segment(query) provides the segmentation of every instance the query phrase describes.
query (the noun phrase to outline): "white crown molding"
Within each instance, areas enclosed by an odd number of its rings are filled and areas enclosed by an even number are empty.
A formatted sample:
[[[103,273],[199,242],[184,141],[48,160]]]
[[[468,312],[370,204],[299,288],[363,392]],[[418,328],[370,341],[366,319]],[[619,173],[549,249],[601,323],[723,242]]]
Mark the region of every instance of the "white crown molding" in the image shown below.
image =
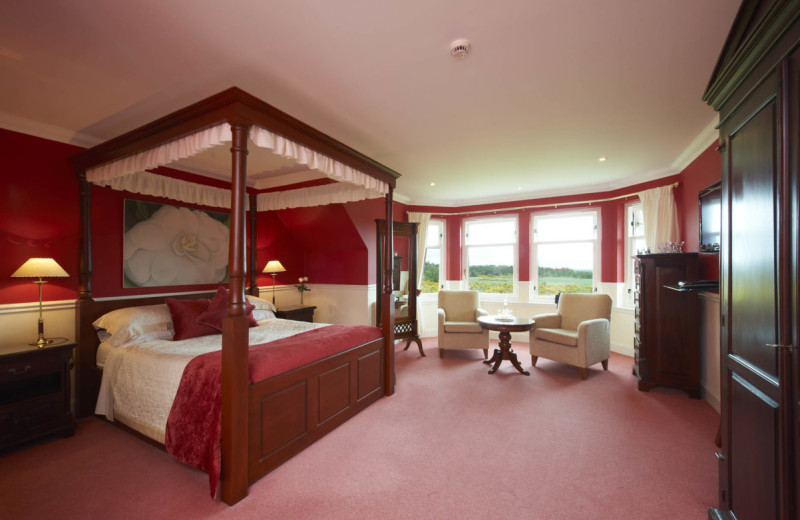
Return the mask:
[[[90,135],[72,131],[53,125],[42,123],[6,113],[0,112],[0,128],[30,135],[58,142],[79,146],[85,148],[89,148],[103,142],[104,140]]]
[[[450,201],[424,200],[407,203],[413,206],[432,206],[457,209],[466,206],[476,206],[503,203],[518,202],[523,205],[536,200],[555,197],[587,195],[589,197],[593,197],[600,193],[612,191],[674,175],[680,172],[670,168],[654,170],[616,182],[582,186],[580,190],[572,189],[561,189],[522,193],[518,192],[512,195],[478,199]]]
[[[673,170],[680,172],[690,165],[696,158],[715,142],[719,141],[719,133],[718,129],[719,121],[718,113],[713,119],[678,157],[671,165]]]

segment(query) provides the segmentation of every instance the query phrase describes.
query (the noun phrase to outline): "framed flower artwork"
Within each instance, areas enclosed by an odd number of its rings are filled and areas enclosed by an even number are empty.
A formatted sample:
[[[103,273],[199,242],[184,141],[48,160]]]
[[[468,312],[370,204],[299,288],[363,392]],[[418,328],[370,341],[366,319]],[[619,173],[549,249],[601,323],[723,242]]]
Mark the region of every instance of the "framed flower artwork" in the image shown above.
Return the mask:
[[[127,288],[207,284],[227,282],[227,273],[230,220],[229,214],[127,199],[124,203],[123,266],[123,286]]]

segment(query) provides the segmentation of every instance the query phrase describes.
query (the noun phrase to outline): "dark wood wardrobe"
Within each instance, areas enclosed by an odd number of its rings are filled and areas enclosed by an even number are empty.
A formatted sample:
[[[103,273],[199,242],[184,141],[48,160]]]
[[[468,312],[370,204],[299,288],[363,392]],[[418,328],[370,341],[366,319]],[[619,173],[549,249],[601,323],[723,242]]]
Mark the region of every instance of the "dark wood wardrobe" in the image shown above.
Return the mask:
[[[796,520],[800,514],[800,494],[798,490],[800,395],[798,293],[798,253],[800,230],[798,203],[798,161],[800,141],[800,3],[796,0],[744,0],[714,71],[704,98],[720,114],[720,151],[722,155],[722,232],[720,258],[721,392],[722,402],[719,505],[708,512],[711,519],[761,520],[766,519]]]

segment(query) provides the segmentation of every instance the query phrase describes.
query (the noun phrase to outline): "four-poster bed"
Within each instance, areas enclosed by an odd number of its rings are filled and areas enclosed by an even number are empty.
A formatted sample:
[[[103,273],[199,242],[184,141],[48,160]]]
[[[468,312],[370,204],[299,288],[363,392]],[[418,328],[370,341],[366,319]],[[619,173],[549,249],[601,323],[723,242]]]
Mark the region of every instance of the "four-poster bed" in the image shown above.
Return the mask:
[[[379,196],[385,199],[385,219],[392,222],[392,195],[398,174],[260,100],[234,87],[71,157],[79,179],[81,200],[80,281],[76,311],[78,415],[87,415],[93,412],[102,373],[94,361],[99,342],[93,322],[113,309],[164,303],[164,296],[94,300],[92,294],[91,183],[145,194],[178,198],[190,193],[188,202],[207,205],[209,200],[227,199],[230,210],[227,315],[222,319],[221,374],[221,500],[232,505],[246,496],[247,486],[382,396],[394,393],[394,310],[391,280],[392,229],[385,234],[380,337],[260,382],[251,382],[247,313],[245,309],[245,276],[249,272],[249,293],[257,296],[256,211],[350,201]],[[292,159],[340,183],[274,193],[246,194],[248,143]],[[162,182],[144,170],[181,160],[229,141],[231,156],[231,194],[215,188],[194,188],[181,181]],[[248,205],[251,231],[248,258],[245,240]],[[290,439],[274,437],[274,432],[296,432]],[[209,294],[190,294],[175,298],[209,298]]]

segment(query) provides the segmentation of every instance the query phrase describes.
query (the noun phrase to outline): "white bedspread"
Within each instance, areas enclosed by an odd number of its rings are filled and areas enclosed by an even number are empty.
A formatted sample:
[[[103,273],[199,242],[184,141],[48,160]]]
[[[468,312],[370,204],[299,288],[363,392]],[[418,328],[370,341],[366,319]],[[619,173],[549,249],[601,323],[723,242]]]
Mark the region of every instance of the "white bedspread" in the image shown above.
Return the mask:
[[[109,420],[116,420],[163,444],[167,421],[184,369],[191,359],[199,355],[221,349],[222,334],[218,334],[178,341],[158,340],[117,348],[106,357],[95,413],[106,416]],[[249,344],[254,345],[279,339],[327,325],[279,319],[268,319],[249,329]]]

